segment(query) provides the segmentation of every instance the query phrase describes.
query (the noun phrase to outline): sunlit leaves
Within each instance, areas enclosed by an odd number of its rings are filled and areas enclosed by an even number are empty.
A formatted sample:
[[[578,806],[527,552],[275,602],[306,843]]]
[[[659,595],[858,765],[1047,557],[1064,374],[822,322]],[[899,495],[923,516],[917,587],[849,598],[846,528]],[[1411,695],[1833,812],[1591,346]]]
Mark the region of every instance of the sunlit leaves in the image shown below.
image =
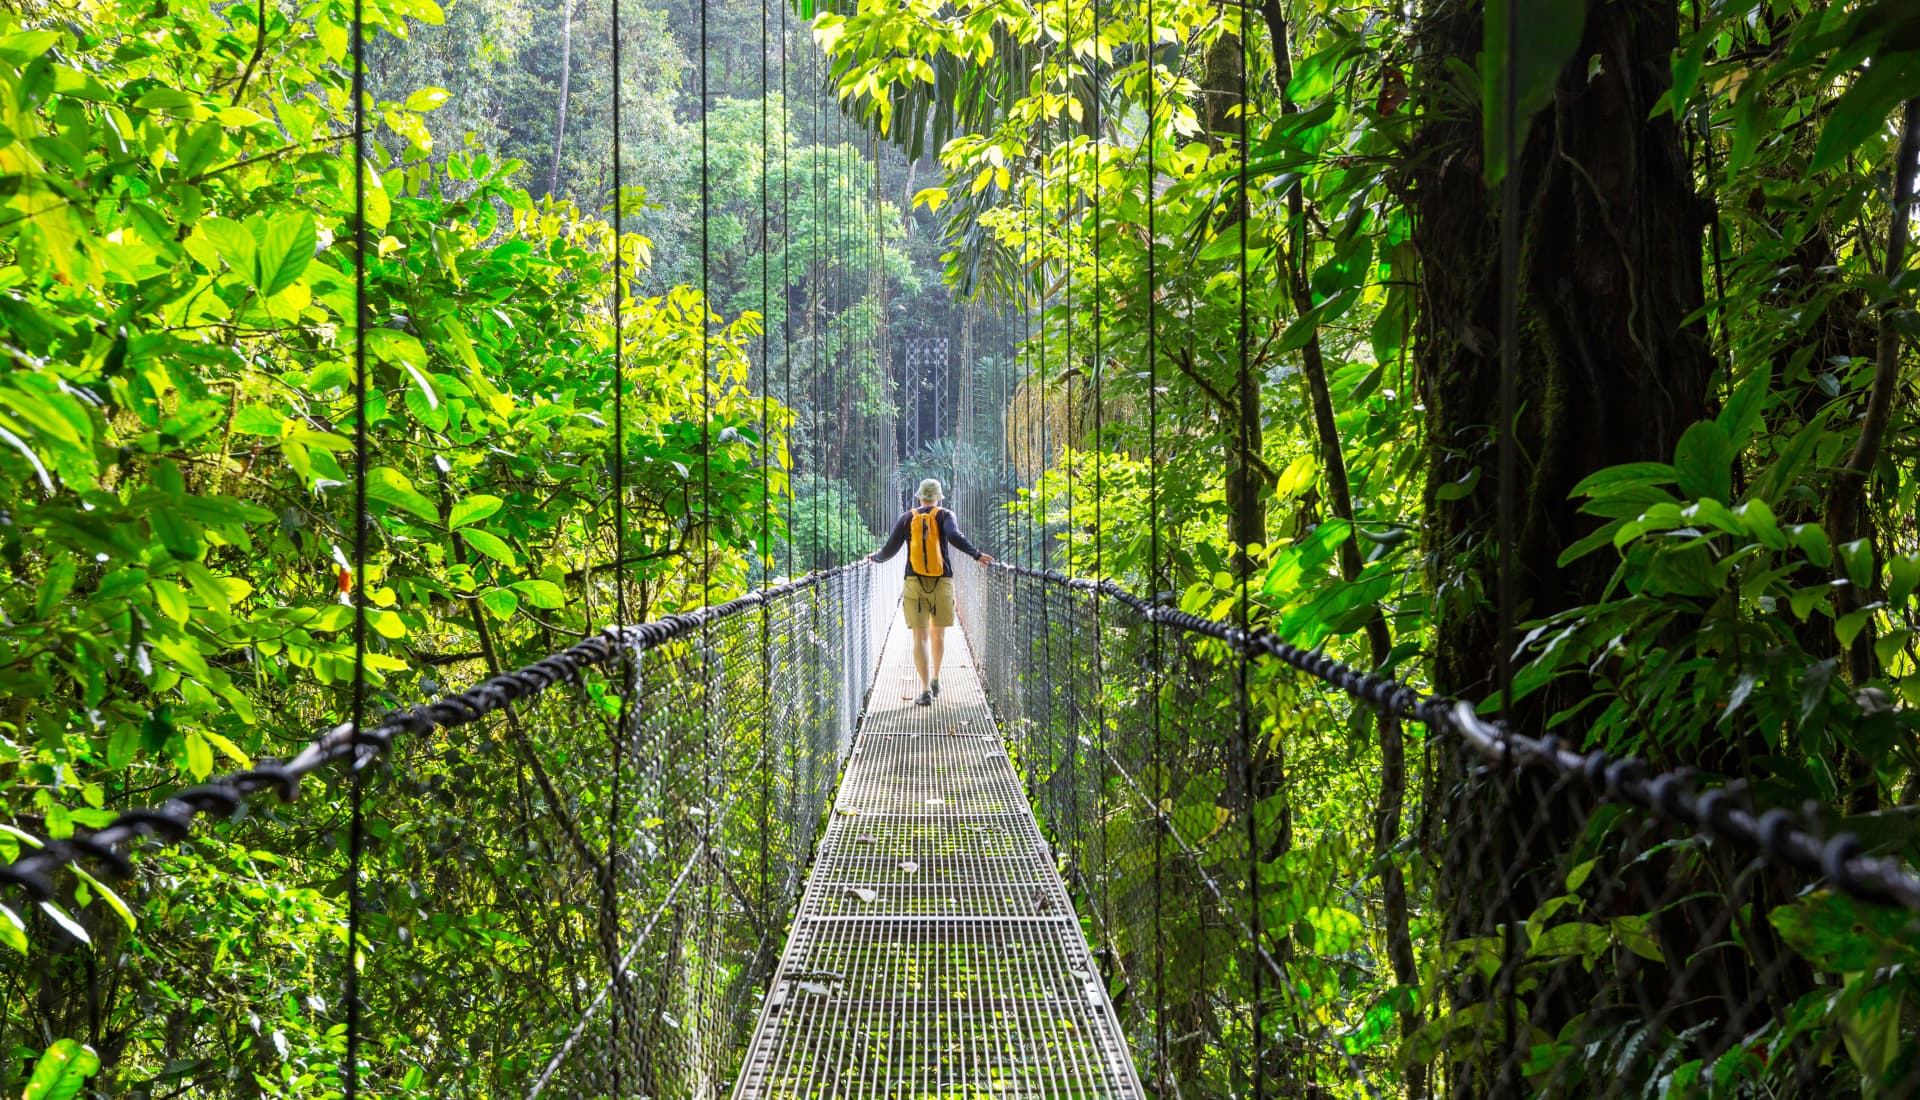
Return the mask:
[[[100,1069],[100,1061],[92,1048],[72,1039],[55,1040],[40,1056],[22,1094],[23,1100],[73,1100],[80,1095],[87,1079]]]

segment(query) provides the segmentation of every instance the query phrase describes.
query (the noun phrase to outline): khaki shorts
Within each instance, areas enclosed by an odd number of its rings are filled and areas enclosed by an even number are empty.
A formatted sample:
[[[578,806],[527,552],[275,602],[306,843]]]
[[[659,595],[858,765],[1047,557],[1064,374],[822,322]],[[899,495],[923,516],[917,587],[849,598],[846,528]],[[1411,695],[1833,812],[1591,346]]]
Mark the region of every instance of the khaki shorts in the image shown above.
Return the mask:
[[[907,625],[912,629],[929,626],[950,627],[955,623],[954,585],[951,577],[929,578],[911,575],[906,578],[903,594],[903,609]]]

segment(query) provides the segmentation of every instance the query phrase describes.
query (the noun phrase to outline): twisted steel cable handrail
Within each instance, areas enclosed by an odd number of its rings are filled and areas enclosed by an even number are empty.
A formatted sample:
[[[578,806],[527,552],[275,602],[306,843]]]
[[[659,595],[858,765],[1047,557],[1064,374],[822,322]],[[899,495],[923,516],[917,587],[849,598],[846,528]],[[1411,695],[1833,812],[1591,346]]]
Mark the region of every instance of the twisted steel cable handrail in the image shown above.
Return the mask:
[[[1282,662],[1388,715],[1419,722],[1453,737],[1490,763],[1534,768],[1580,785],[1600,799],[1632,805],[1695,833],[1751,849],[1770,862],[1806,874],[1823,876],[1854,899],[1920,912],[1920,876],[1893,859],[1869,855],[1858,836],[1845,830],[1824,835],[1781,808],[1757,812],[1737,804],[1738,793],[1724,788],[1696,789],[1687,776],[1672,771],[1650,774],[1646,762],[1597,749],[1583,753],[1570,749],[1556,736],[1534,738],[1481,718],[1472,702],[1425,693],[1393,677],[1356,669],[1320,651],[1298,647],[1264,630],[1246,630],[1152,602],[1107,579],[1095,580],[998,562],[988,567],[1089,594],[1096,591],[1124,605],[1149,622],[1220,642],[1238,652]]]
[[[90,859],[118,878],[132,875],[132,864],[122,846],[147,837],[172,846],[188,837],[196,816],[229,815],[254,796],[271,789],[286,803],[297,798],[301,780],[323,767],[354,754],[356,772],[386,750],[402,734],[420,735],[470,724],[561,683],[574,683],[583,672],[614,660],[623,649],[643,652],[696,633],[703,625],[728,619],[774,600],[816,586],[837,575],[867,567],[857,561],[816,572],[718,604],[635,625],[605,628],[602,632],[519,669],[497,675],[465,690],[391,713],[377,725],[356,734],[351,721],[334,727],[286,762],[264,762],[182,790],[158,806],[124,811],[108,824],[84,836],[54,840],[0,868],[0,883],[21,887],[38,902],[56,895],[50,875],[62,867]]]

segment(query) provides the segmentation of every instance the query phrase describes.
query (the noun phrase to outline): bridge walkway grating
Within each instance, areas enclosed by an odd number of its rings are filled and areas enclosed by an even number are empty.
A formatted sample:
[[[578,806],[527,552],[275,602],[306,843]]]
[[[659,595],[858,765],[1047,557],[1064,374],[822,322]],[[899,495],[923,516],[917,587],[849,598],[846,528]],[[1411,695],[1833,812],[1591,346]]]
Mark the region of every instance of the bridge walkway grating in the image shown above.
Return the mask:
[[[896,623],[883,651],[880,673],[847,763],[827,828],[735,1088],[735,1100],[1137,1100],[1144,1096],[1122,1033],[1062,883],[986,701],[962,631],[950,631],[940,699],[930,708],[917,707],[909,631]]]

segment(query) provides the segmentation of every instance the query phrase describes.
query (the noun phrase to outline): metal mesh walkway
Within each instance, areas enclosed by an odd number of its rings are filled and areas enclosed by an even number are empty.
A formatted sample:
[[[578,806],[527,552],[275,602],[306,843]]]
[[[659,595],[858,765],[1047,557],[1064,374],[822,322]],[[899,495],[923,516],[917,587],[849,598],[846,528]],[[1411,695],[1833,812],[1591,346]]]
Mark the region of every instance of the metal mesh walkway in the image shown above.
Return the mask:
[[[911,705],[917,690],[907,630],[896,625],[783,957],[735,1088],[736,1100],[855,1100],[1084,1100],[1143,1096],[1122,1034],[1056,870],[991,716],[961,631],[949,631],[942,696],[931,709]]]

